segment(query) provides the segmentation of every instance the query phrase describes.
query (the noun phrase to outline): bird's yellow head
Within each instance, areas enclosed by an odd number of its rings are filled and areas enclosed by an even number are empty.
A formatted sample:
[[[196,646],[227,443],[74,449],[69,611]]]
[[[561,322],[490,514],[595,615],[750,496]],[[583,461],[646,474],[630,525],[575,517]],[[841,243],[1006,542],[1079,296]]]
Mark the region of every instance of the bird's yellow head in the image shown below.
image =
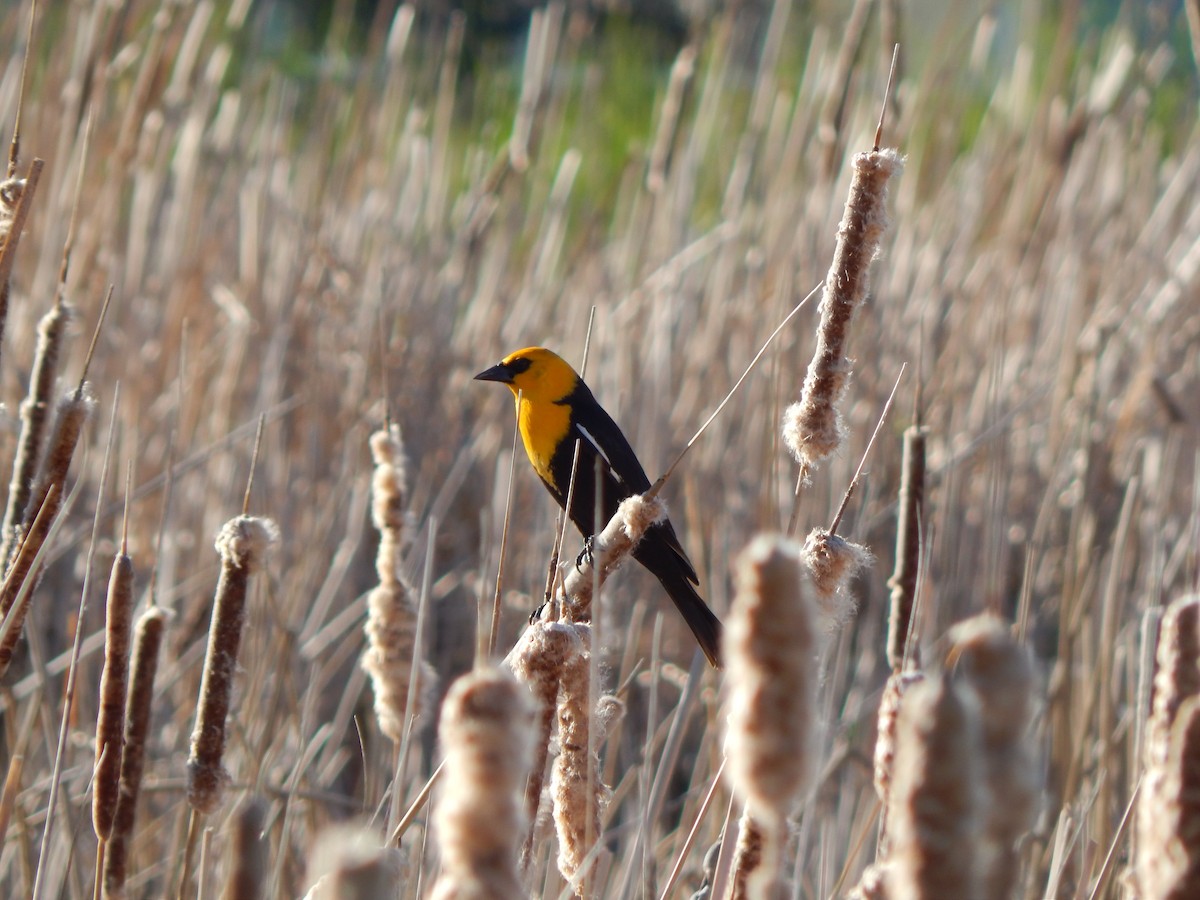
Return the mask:
[[[507,356],[498,364],[476,375],[474,380],[491,381],[507,384],[515,396],[519,391],[526,400],[534,403],[559,401],[570,395],[574,391],[579,379],[574,369],[564,360],[552,351],[541,347],[532,347],[517,351]]]

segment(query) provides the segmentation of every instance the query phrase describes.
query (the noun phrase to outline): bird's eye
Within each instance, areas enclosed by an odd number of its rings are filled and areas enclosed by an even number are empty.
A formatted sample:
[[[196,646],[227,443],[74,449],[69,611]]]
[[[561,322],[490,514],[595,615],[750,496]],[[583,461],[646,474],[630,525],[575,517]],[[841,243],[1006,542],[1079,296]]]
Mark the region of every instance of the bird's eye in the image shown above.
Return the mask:
[[[528,357],[519,357],[508,362],[508,368],[511,375],[518,375],[523,373],[529,369],[533,362]]]

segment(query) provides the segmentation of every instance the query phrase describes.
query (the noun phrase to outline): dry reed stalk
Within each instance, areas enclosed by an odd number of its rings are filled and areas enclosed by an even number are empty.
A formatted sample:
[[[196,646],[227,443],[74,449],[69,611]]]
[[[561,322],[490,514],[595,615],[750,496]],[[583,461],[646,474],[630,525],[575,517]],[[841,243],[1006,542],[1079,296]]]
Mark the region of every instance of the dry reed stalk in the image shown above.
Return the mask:
[[[310,856],[309,879],[313,884],[302,900],[377,900],[396,896],[402,881],[402,865],[399,853],[380,846],[377,836],[372,831],[350,826],[336,826],[321,833]]]
[[[573,626],[554,622],[535,621],[525,631],[505,660],[505,664],[519,681],[528,688],[534,699],[535,737],[533,745],[534,758],[525,790],[525,810],[529,828],[522,847],[521,864],[523,870],[528,866],[533,844],[533,832],[541,800],[555,719],[559,685],[569,661],[582,652],[580,633]]]
[[[887,224],[886,203],[888,180],[903,167],[903,159],[895,149],[876,149],[854,155],[854,176],[838,232],[838,239],[832,263],[827,276],[820,306],[821,317],[816,348],[808,368],[800,401],[789,406],[784,415],[783,436],[785,444],[801,466],[801,474],[805,479],[819,461],[833,453],[841,443],[845,431],[837,405],[845,390],[851,367],[846,351],[853,314],[866,297],[869,281],[869,270]]]
[[[811,586],[803,569],[799,546],[780,537],[760,534],[739,556],[735,570],[735,595],[729,619],[727,644],[726,745],[731,777],[737,793],[748,802],[749,813],[764,831],[764,863],[747,885],[752,896],[763,896],[775,880],[786,817],[807,786],[812,766],[812,750],[817,713],[816,630]]]
[[[814,528],[808,535],[801,551],[801,558],[811,577],[820,610],[825,621],[834,626],[841,626],[853,615],[855,607],[852,599],[848,599],[847,588],[850,580],[863,568],[871,564],[873,556],[866,547],[846,540],[828,529]]]
[[[667,516],[666,505],[658,496],[632,495],[622,501],[616,513],[601,532],[593,537],[590,556],[577,564],[573,561],[567,564],[569,568],[556,599],[560,602],[567,621],[578,622],[590,620],[594,590],[603,585],[631,554],[647,529]]]
[[[686,44],[678,53],[671,69],[667,88],[660,111],[647,167],[646,188],[651,194],[658,194],[665,188],[669,162],[676,137],[686,89],[691,82],[694,74],[697,53],[694,44]]]
[[[187,794],[189,803],[197,813],[210,813],[216,809],[228,777],[222,765],[226,739],[226,725],[245,614],[245,607],[250,576],[261,567],[270,548],[278,539],[278,528],[270,519],[241,515],[225,523],[216,539],[215,546],[221,557],[222,566],[215,597],[190,753],[187,763]]]
[[[11,664],[17,643],[21,636],[24,622],[33,594],[32,585],[25,586],[28,574],[35,564],[39,553],[51,532],[57,514],[61,509],[59,486],[53,486],[24,539],[18,547],[16,556],[0,587],[0,614],[3,618],[3,628],[0,637],[0,679],[6,674]]]
[[[444,791],[434,811],[434,823],[442,853],[442,871],[431,892],[433,898],[512,900],[530,896],[520,877],[519,855],[526,827],[523,799],[531,755],[532,714],[526,690],[509,673],[499,669],[483,669],[464,676],[453,683],[441,708],[440,737],[445,753]]]
[[[578,624],[575,628],[580,637],[580,651],[568,658],[559,679],[556,711],[559,751],[552,766],[550,790],[559,849],[557,860],[558,869],[580,898],[587,895],[589,877],[595,872],[596,858],[594,846],[601,836],[601,814],[612,793],[600,778],[600,766],[594,750],[611,721],[614,710],[610,708],[607,715],[600,714],[603,707],[597,704],[594,717],[591,699],[591,679],[590,627]]]
[[[886,893],[895,900],[925,900],[929,898],[974,898],[980,896],[978,852],[981,775],[978,756],[978,717],[972,698],[964,696],[946,675],[912,687],[902,703],[897,728],[896,762],[889,799],[890,843]]]
[[[20,406],[20,429],[0,536],[3,542],[0,546],[0,566],[8,566],[24,526],[28,524],[30,500],[47,426],[47,416],[58,371],[59,360],[67,324],[70,319],[70,309],[60,297],[38,324],[38,334],[28,393]]]
[[[982,810],[980,860],[982,897],[999,900],[1012,896],[1020,866],[1015,843],[1032,827],[1040,785],[1037,762],[1028,744],[1028,732],[1032,721],[1034,678],[1028,651],[1014,640],[1008,627],[992,615],[980,615],[957,624],[948,632],[955,671],[973,691],[979,705],[983,784],[988,795]]]
[[[1175,834],[1171,823],[1164,821],[1164,809],[1180,808],[1180,799],[1173,780],[1179,774],[1172,772],[1172,739],[1180,711],[1189,700],[1200,695],[1200,595],[1190,595],[1171,603],[1163,617],[1159,634],[1151,711],[1146,724],[1142,758],[1143,778],[1137,811],[1134,868],[1139,891],[1146,897],[1165,897],[1187,863],[1183,849],[1191,840]]]
[[[257,900],[267,896],[267,880],[269,872],[267,854],[268,846],[263,833],[267,809],[265,802],[259,797],[248,797],[242,803],[233,819],[231,838],[229,844],[230,867],[221,900]]]
[[[104,863],[103,896],[115,900],[124,896],[129,844],[133,834],[150,724],[155,680],[166,615],[160,607],[151,606],[141,614],[136,625],[129,683],[118,798],[111,834],[108,840]]]
[[[926,466],[926,430],[914,424],[905,430],[904,435],[895,550],[895,566],[888,584],[890,591],[890,607],[887,636],[887,658],[894,672],[899,672],[904,666],[905,653],[912,623],[920,561]]]
[[[107,841],[111,835],[119,798],[119,778],[122,766],[125,708],[128,686],[129,658],[133,611],[133,564],[123,540],[121,550],[115,557],[110,576],[106,605],[105,659],[100,684],[93,783],[93,827],[98,838]]]
[[[418,641],[416,605],[412,590],[400,572],[400,556],[404,539],[406,495],[405,455],[398,426],[392,425],[371,435],[370,445],[375,465],[372,481],[372,519],[381,536],[375,564],[380,583],[367,595],[368,617],[364,627],[368,645],[361,662],[363,668],[371,677],[375,702],[375,712],[382,731],[397,744],[403,739],[410,680]],[[421,659],[418,664],[415,718],[428,704],[436,676],[431,666]]]

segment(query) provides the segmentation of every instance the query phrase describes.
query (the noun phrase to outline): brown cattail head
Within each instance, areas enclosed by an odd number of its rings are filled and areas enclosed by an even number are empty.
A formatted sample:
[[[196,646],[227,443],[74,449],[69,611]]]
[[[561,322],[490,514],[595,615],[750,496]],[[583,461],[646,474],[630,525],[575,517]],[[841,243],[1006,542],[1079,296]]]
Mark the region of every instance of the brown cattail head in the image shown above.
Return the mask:
[[[751,814],[748,807],[744,811],[739,823],[737,842],[732,867],[730,900],[750,900],[757,897],[770,897],[773,892],[774,877],[768,866],[764,864],[768,849],[769,839],[762,826]]]
[[[582,565],[569,564],[560,598],[566,618],[571,621],[590,621],[593,590],[611,576],[632,553],[648,529],[667,515],[666,505],[658,496],[634,495],[622,501],[617,511],[599,534],[592,537],[590,560],[585,560]]]
[[[1192,835],[1181,833],[1185,812],[1193,801],[1179,794],[1190,775],[1188,763],[1173,759],[1177,742],[1182,750],[1188,743],[1184,736],[1192,727],[1181,718],[1186,705],[1190,716],[1196,715],[1189,702],[1200,695],[1200,595],[1188,595],[1170,604],[1162,619],[1156,655],[1156,670],[1150,714],[1146,724],[1142,757],[1143,777],[1137,812],[1134,867],[1140,896],[1149,898],[1186,897],[1188,893],[1175,893],[1174,885],[1190,883],[1188,873],[1192,867],[1190,844],[1194,842],[1196,823],[1188,820]]]
[[[133,833],[150,723],[155,677],[166,616],[161,608],[151,606],[139,617],[135,632],[129,687],[117,807],[105,857],[104,892],[106,897],[123,897],[127,870],[128,843]]]
[[[402,866],[399,851],[382,848],[377,836],[368,830],[351,826],[341,825],[326,830],[318,837],[310,858],[309,879],[313,884],[303,900],[372,900],[397,896],[402,880]]]
[[[799,547],[781,537],[762,535],[755,538],[737,560],[735,571],[735,594],[727,631],[727,747],[731,777],[737,792],[751,804],[752,814],[767,826],[769,820],[782,822],[807,784],[811,766],[811,747],[816,716],[816,638],[811,584],[803,572]]]
[[[926,676],[918,671],[909,670],[892,674],[887,681],[880,700],[877,718],[877,732],[874,753],[874,785],[880,801],[885,804],[884,813],[889,796],[895,764],[897,728],[900,709],[905,695],[911,687],[922,682]]]
[[[809,533],[802,550],[802,559],[812,577],[812,582],[826,624],[838,627],[854,614],[854,604],[847,594],[847,587],[851,579],[863,568],[871,564],[874,558],[867,548],[849,541],[823,528],[815,528]]]
[[[556,711],[559,684],[570,660],[582,653],[583,646],[579,631],[572,625],[537,620],[527,628],[504,662],[518,680],[527,687],[533,698],[536,735],[533,744],[533,762],[525,791],[525,810],[530,829],[522,848],[522,869],[526,866],[532,847],[532,825],[537,819]]]
[[[847,900],[888,900],[889,895],[887,891],[887,862],[870,865],[865,869],[858,883],[847,895]]]
[[[821,317],[816,348],[808,368],[800,401],[789,407],[785,414],[783,432],[785,444],[806,473],[837,449],[845,433],[838,407],[852,367],[846,351],[853,314],[867,295],[870,265],[877,254],[881,238],[887,224],[886,207],[887,185],[890,178],[903,168],[903,157],[892,148],[856,154],[853,160],[854,175],[841,222],[833,261],[828,272],[820,306]]]
[[[38,464],[46,434],[47,420],[66,328],[70,318],[70,309],[65,303],[57,302],[39,323],[37,341],[28,394],[19,407],[21,424],[2,527],[3,550],[0,554],[0,560],[6,565],[11,558],[24,526],[28,525],[26,518]]]
[[[1159,900],[1185,900],[1200,896],[1200,696],[1191,696],[1180,705],[1171,729],[1167,760],[1162,774],[1161,805],[1146,817],[1145,828],[1137,848],[1139,884],[1143,897]]]
[[[266,897],[269,872],[267,853],[268,847],[263,833],[267,809],[266,803],[260,797],[247,797],[240,805],[233,819],[233,826],[229,849],[230,865],[222,900],[259,900]]]
[[[934,897],[980,897],[977,860],[980,796],[978,717],[973,698],[961,691],[945,675],[912,687],[902,701],[897,729],[897,750],[888,810],[890,849],[887,893],[894,900],[922,900]]]
[[[96,401],[89,384],[85,383],[79,389],[69,392],[59,400],[52,432],[46,446],[46,454],[42,464],[37,486],[24,513],[26,523],[33,518],[44,502],[51,486],[57,485],[60,489],[60,496],[80,436],[96,405]]]
[[[196,720],[187,767],[188,799],[193,809],[201,813],[210,813],[218,806],[227,776],[222,765],[226,736],[226,718],[228,714],[242,630],[245,622],[245,606],[250,575],[261,567],[268,550],[278,540],[278,529],[270,519],[242,515],[227,522],[218,534],[215,545],[221,557],[222,565],[212,615]]]
[[[370,436],[370,445],[375,465],[372,481],[372,518],[381,535],[376,561],[379,584],[367,595],[368,615],[364,628],[368,640],[361,664],[372,680],[376,714],[382,731],[395,742],[401,742],[404,733],[405,715],[414,661],[418,665],[415,718],[428,703],[436,680],[432,667],[423,660],[414,660],[419,646],[414,593],[400,572],[399,561],[404,539],[405,513],[405,457],[398,426],[393,425]]]
[[[133,608],[133,567],[131,558],[122,551],[115,557],[110,576],[106,605],[105,659],[100,684],[99,705],[96,732],[96,752],[93,782],[93,827],[98,837],[107,841],[111,834],[119,797],[119,778],[121,767]]]
[[[530,896],[520,879],[518,857],[526,829],[523,801],[531,754],[532,714],[527,691],[507,671],[490,669],[475,671],[458,679],[451,687],[444,702],[440,722],[440,738],[445,751],[445,788],[434,812],[434,822],[442,853],[442,871],[430,896],[437,898],[486,898],[513,900]]]
[[[894,672],[903,667],[906,644],[910,632],[920,561],[926,462],[925,454],[926,432],[924,428],[914,425],[904,431],[902,467],[895,551],[895,567],[888,584],[890,588],[890,610],[888,622],[887,655]]]
[[[996,898],[1011,897],[1019,867],[1015,853],[1016,841],[1032,826],[1040,786],[1037,764],[1028,742],[1033,709],[1033,668],[1027,650],[1013,638],[1009,627],[992,615],[980,615],[957,624],[949,633],[951,663],[968,688],[973,691],[979,707],[983,779],[986,796],[982,807],[980,862],[984,896]]]
[[[559,751],[552,768],[550,787],[555,825],[559,843],[558,868],[580,897],[584,896],[586,880],[596,861],[593,849],[601,834],[601,813],[611,794],[600,778],[600,766],[592,748],[601,742],[603,726],[609,723],[593,719],[590,686],[590,626],[579,624],[574,627],[580,638],[580,651],[568,657],[559,680],[556,711]],[[613,709],[610,705],[604,719],[611,721]]]

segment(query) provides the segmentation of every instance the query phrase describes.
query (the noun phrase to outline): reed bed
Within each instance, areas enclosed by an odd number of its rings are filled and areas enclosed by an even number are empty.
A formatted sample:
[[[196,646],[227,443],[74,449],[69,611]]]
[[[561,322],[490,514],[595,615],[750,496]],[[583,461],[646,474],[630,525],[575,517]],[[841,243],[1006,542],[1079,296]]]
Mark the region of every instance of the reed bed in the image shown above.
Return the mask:
[[[340,1],[329,34],[301,57],[281,50],[265,5],[236,0],[93,2],[0,9],[0,127],[21,126],[0,195],[0,460],[5,464],[0,701],[0,895],[18,897],[727,897],[1184,897],[1197,881],[1197,586],[1200,575],[1200,145],[1188,21],[1166,21],[1133,3],[1108,25],[1045,5],[771,4],[761,21],[720,11],[674,39],[652,38],[614,16],[599,24],[565,3],[536,9],[520,39],[482,41],[468,19],[390,3],[356,26]],[[709,668],[655,582],[634,566],[590,568],[568,530],[563,572],[539,618],[557,511],[514,448],[510,408],[470,377],[515,348],[544,343],[578,364],[588,339],[587,383],[627,434],[652,478],[665,471],[797,303],[822,286],[777,335],[650,504],[665,503],[717,613],[774,642],[741,641],[727,672]],[[846,206],[863,159],[885,160],[889,178],[866,220]],[[758,583],[785,612],[745,625]],[[796,771],[744,782],[793,747]],[[136,475],[125,499],[104,487],[129,466]],[[887,95],[895,35],[908,42]],[[214,601],[231,614],[209,642]]]

